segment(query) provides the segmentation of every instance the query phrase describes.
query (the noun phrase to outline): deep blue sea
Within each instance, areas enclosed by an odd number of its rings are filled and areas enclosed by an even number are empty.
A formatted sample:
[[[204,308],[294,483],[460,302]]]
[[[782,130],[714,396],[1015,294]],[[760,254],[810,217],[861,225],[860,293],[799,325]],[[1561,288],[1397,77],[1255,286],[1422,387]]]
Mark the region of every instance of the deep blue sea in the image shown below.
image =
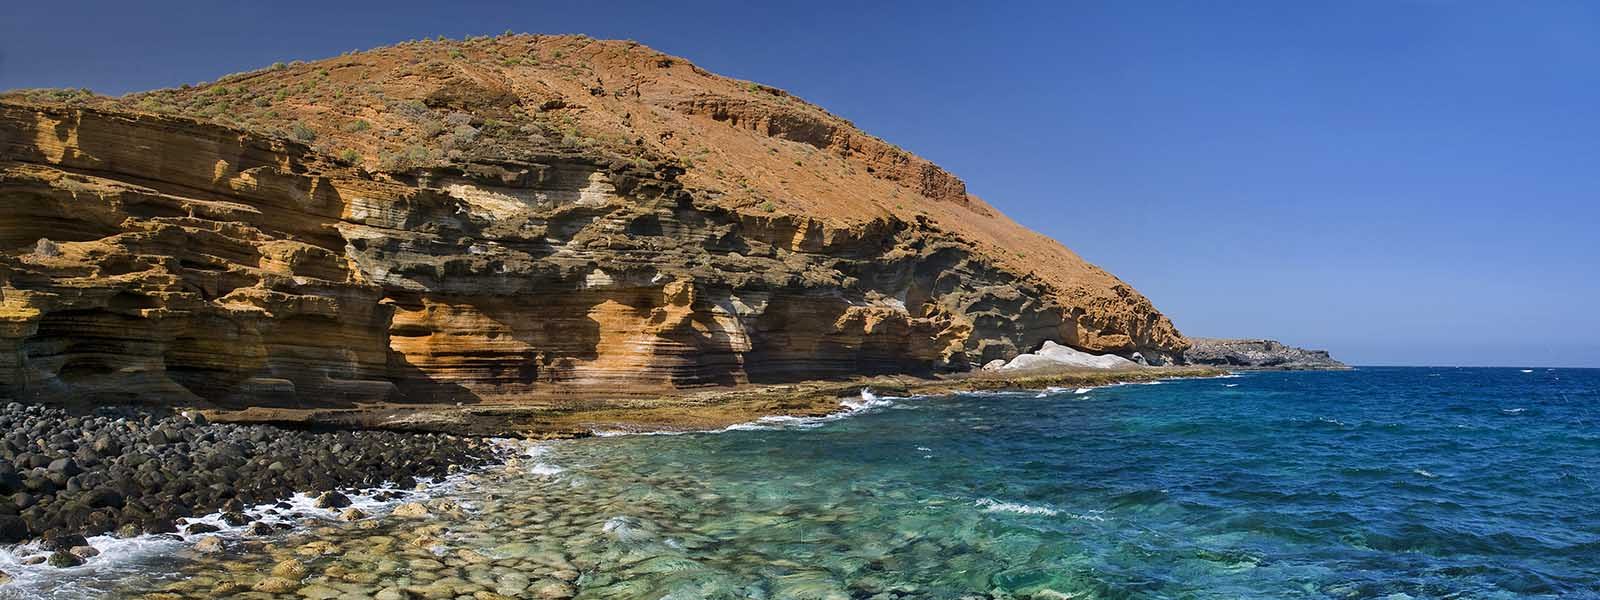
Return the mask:
[[[1010,598],[1342,599],[1600,597],[1600,369],[1363,368],[1344,372],[1263,373],[1084,389],[879,399],[840,419],[775,419],[714,433],[604,437],[535,445],[518,464],[462,482],[445,495],[463,511],[438,510],[425,522],[381,518],[375,527],[329,526],[260,547],[237,546],[226,555],[187,559],[170,552],[116,575],[115,596],[161,588],[206,590],[229,574],[263,574],[286,555],[307,561],[306,590],[360,596],[389,586],[454,597],[477,586],[513,597],[674,600],[740,598],[799,600]]]
[[[778,563],[825,570],[811,575],[852,594],[852,583],[870,579],[867,592],[909,581],[917,597],[955,598],[973,592],[1075,598],[1463,598],[1600,597],[1600,369],[1364,368],[1345,372],[1260,373],[1103,388],[907,399],[847,419],[780,429],[693,435],[602,439],[557,446],[550,459],[588,477],[611,478],[665,518],[642,517],[662,540],[709,523],[710,547],[738,548],[734,556],[719,558],[692,550],[673,553],[734,575],[737,582],[773,592],[790,573]],[[679,481],[684,489],[662,491],[630,488],[655,479]],[[743,519],[757,519],[760,525],[725,528]]]

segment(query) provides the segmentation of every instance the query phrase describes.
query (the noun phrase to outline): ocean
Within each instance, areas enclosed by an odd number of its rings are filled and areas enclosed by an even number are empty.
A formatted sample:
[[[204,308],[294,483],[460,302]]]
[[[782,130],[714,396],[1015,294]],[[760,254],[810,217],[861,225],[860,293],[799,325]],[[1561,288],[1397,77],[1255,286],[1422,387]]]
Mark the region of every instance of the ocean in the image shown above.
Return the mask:
[[[269,546],[238,541],[222,554],[201,556],[180,549],[128,554],[119,570],[82,571],[73,595],[137,596],[154,590],[201,598],[233,579],[249,585],[287,557],[304,562],[308,573],[286,597],[362,597],[392,588],[471,597],[480,590],[512,597],[844,599],[939,598],[1600,598],[1600,369],[1362,368],[1351,371],[1266,373],[1089,388],[905,398],[864,397],[841,415],[817,419],[771,419],[718,432],[600,437],[529,445],[519,463],[441,486],[433,516],[418,521],[382,516],[365,528],[342,523],[285,534]]]

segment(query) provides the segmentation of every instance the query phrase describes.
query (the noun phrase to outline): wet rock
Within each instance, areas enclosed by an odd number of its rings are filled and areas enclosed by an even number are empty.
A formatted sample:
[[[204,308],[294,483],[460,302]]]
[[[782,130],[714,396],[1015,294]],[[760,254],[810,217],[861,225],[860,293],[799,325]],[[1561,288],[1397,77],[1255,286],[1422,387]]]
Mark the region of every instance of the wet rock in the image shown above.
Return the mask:
[[[300,596],[312,600],[328,600],[340,596],[341,592],[330,587],[316,584],[312,584],[301,588],[296,592]]]
[[[84,564],[84,559],[68,551],[62,550],[51,553],[46,561],[50,566],[60,568],[74,567]]]
[[[84,536],[76,534],[57,534],[46,536],[41,542],[40,547],[44,550],[53,552],[58,551],[66,551],[79,546],[89,545]]]
[[[396,517],[405,518],[424,518],[430,515],[428,508],[424,505],[418,502],[409,502],[401,505],[394,509],[391,514]]]
[[[272,594],[276,594],[287,593],[296,589],[300,586],[297,582],[278,576],[270,576],[260,580],[250,588],[254,591]]]
[[[246,534],[252,536],[264,536],[273,534],[275,531],[272,526],[262,522],[257,521],[249,524],[246,530]]]
[[[330,555],[339,553],[339,547],[335,543],[325,540],[318,540],[302,545],[295,550],[296,554],[309,557],[314,557],[324,555]]]
[[[208,536],[198,541],[194,546],[195,550],[202,553],[213,553],[222,552],[224,545],[222,539],[216,536]]]
[[[369,515],[359,509],[355,508],[349,508],[342,512],[339,517],[343,521],[351,522],[360,520],[365,518]]]
[[[406,482],[417,476],[439,477],[462,465],[480,465],[500,459],[490,446],[434,435],[387,432],[316,432],[213,423],[169,413],[123,407],[96,407],[81,415],[55,408],[11,402],[0,408],[0,422],[8,426],[11,436],[0,436],[0,545],[65,534],[84,536],[114,533],[123,536],[175,533],[184,518],[220,511],[229,527],[248,525],[245,507],[283,499],[299,491],[322,490],[320,505],[330,508],[349,508],[349,497],[332,489],[370,487],[386,481]],[[208,533],[210,529],[192,524],[184,530],[190,534]],[[52,544],[47,550],[68,550],[79,543]]]
[[[69,550],[70,553],[78,557],[86,560],[100,554],[100,551],[94,547],[89,545],[81,545],[73,548]]]
[[[351,500],[342,493],[329,491],[322,494],[317,497],[314,504],[318,508],[343,508],[351,505]]]
[[[553,579],[547,579],[534,583],[529,589],[531,595],[542,600],[563,600],[576,596],[576,590],[569,583]]]
[[[299,560],[291,559],[285,559],[275,564],[270,572],[274,576],[290,579],[298,580],[304,577],[308,570],[305,564]]]
[[[29,537],[29,530],[27,524],[22,518],[12,515],[0,515],[0,544],[10,544],[20,542]],[[20,508],[27,508],[20,503],[17,503]],[[17,494],[17,496],[27,496],[27,494]]]
[[[220,531],[220,527],[205,523],[192,523],[184,529],[185,533],[192,535],[211,533]]]
[[[250,589],[249,585],[237,581],[230,580],[217,583],[211,590],[211,596],[220,598],[238,595]]]

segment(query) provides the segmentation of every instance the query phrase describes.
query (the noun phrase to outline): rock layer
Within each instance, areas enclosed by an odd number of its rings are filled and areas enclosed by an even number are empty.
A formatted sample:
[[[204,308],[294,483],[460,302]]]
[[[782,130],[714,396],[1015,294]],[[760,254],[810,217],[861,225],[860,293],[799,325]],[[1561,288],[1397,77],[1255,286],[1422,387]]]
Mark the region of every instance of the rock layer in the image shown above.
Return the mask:
[[[700,132],[707,143],[782,141],[840,154],[874,204],[892,202],[871,196],[885,180],[931,211],[867,210],[839,204],[849,181],[817,188],[816,196],[754,206],[731,199],[706,173],[685,173],[685,159],[645,150],[629,157],[605,145],[492,145],[447,160],[370,168],[317,147],[249,127],[132,109],[113,100],[66,104],[13,97],[0,102],[0,395],[62,401],[152,401],[230,407],[335,407],[381,403],[506,401],[567,405],[596,397],[638,396],[675,388],[966,369],[1038,347],[1046,339],[1097,352],[1140,353],[1154,363],[1178,354],[1188,343],[1143,296],[1054,243],[1014,225],[941,170],[798,101],[734,99],[704,91],[675,101],[650,96],[590,95],[635,110],[617,117],[644,129],[647,113],[685,124],[684,136]],[[572,104],[557,85],[535,94],[513,85],[498,95],[459,86],[408,87],[467,128],[494,106]],[[995,250],[1030,235],[1028,248],[1044,248],[1040,270]],[[384,50],[333,67],[380,64]],[[592,64],[614,69],[597,50]],[[591,102],[590,113],[620,110]]]

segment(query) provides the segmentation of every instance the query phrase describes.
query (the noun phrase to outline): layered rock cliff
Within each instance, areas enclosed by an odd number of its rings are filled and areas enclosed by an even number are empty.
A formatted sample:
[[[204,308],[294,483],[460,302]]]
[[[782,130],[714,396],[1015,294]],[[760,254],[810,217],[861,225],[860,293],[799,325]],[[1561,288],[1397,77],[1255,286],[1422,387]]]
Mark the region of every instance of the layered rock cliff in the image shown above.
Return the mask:
[[[1335,359],[1325,350],[1311,350],[1285,345],[1275,340],[1259,339],[1191,338],[1192,347],[1185,354],[1187,360],[1194,364],[1231,368],[1284,370],[1336,370],[1349,369],[1349,366]]]
[[[507,36],[493,39],[414,42],[307,64],[281,65],[191,88],[109,98],[60,91],[11,93],[0,105],[0,395],[55,400],[180,402],[216,406],[328,406],[412,402],[575,402],[703,386],[964,369],[1059,341],[1081,349],[1170,359],[1188,343],[1143,295],[1049,239],[1024,229],[968,193],[956,177],[777,89],[722,78],[635,44],[574,37]]]

